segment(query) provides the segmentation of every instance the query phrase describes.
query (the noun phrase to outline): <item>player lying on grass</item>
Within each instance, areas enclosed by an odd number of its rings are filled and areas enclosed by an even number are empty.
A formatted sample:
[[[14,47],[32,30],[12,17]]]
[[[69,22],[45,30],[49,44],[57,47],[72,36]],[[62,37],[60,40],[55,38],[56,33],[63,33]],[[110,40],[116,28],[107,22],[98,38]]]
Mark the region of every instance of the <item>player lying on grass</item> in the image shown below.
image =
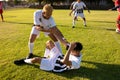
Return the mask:
[[[29,56],[28,54],[27,58],[32,58],[33,56],[33,52],[34,42],[39,34],[40,34],[41,31],[45,33],[45,35],[49,36],[54,42],[55,44],[58,48],[61,53],[62,53],[62,51],[60,45],[58,41],[60,41],[63,45],[67,46],[69,44],[66,40],[63,35],[60,31],[56,26],[55,22],[52,16],[53,8],[51,5],[47,4],[43,7],[43,10],[37,10],[34,14],[34,24],[32,28],[28,44],[29,50]]]
[[[74,42],[70,43],[70,45],[64,57],[63,56],[55,45],[52,41],[47,41],[46,44],[46,49],[44,55],[44,57],[43,58],[39,57],[38,57],[27,59],[16,60],[14,63],[18,65],[24,64],[26,63],[31,64],[36,63],[40,64],[40,69],[47,71],[62,72],[66,70],[75,69],[79,69],[80,67],[81,60],[82,56],[81,52],[80,52],[82,49],[83,48],[81,43],[77,42]]]
[[[115,2],[115,7],[114,7],[111,9],[108,10],[113,10],[117,9],[118,13],[118,16],[116,22],[116,27],[117,25],[116,32],[119,33],[120,33],[120,0],[113,0],[114,4]]]

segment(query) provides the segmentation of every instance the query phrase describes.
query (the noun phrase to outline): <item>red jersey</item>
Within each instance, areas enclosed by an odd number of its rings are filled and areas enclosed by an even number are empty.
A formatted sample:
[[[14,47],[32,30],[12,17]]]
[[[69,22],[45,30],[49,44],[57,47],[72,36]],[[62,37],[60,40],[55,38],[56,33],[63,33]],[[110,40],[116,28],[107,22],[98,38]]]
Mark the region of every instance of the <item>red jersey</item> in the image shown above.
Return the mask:
[[[120,0],[115,0],[115,6],[120,6]],[[119,11],[120,13],[120,7],[116,9],[118,10],[116,11]]]
[[[2,9],[2,5],[3,6],[1,1],[0,4],[0,9]]]
[[[120,0],[115,0],[115,6],[116,6],[120,5]]]

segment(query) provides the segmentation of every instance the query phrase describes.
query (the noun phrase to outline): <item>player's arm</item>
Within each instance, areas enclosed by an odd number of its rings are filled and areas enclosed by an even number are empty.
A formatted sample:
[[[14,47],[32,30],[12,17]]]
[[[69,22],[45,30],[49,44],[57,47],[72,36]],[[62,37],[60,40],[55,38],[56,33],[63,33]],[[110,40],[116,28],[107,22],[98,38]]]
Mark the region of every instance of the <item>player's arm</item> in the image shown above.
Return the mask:
[[[70,17],[72,13],[72,12],[76,9],[72,9],[72,10],[69,14]]]
[[[69,48],[64,57],[63,60],[60,61],[65,64],[66,64],[66,65],[71,67],[72,65],[72,63],[69,59],[70,54],[73,49],[75,48],[76,44],[75,43],[71,43]]]
[[[73,4],[71,4],[70,7],[71,10],[73,8]]]
[[[56,27],[53,27],[48,30],[60,41],[60,42],[66,46],[68,45],[68,42],[64,37],[60,30]]]
[[[72,12],[75,11],[76,7],[76,4],[74,4],[72,9],[70,13],[69,12],[69,16],[71,16]]]
[[[88,10],[89,14],[90,12],[90,11],[87,6],[83,8],[86,8],[84,9]]]

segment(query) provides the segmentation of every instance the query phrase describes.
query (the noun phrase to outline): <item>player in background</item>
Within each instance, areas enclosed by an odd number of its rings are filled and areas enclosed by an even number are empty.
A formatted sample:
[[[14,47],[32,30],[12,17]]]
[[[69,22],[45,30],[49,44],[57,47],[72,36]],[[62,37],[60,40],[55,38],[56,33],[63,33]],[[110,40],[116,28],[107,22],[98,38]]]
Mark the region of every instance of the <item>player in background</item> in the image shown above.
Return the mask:
[[[76,27],[75,26],[75,22],[78,15],[79,16],[83,19],[84,25],[85,27],[86,25],[86,19],[83,12],[84,8],[88,10],[89,14],[90,12],[90,11],[87,7],[83,1],[79,0],[77,0],[77,1],[74,5],[72,10],[69,15],[71,16],[72,12],[75,11],[73,22],[72,21],[73,25],[72,28]]]
[[[113,0],[115,7],[114,7],[111,9],[108,10],[113,10],[117,9],[118,15],[116,22],[116,27],[117,25],[116,32],[119,33],[120,33],[120,0]]]
[[[69,44],[64,37],[60,31],[56,26],[55,22],[52,16],[53,8],[51,5],[47,4],[43,7],[43,10],[38,10],[35,12],[34,13],[34,24],[32,28],[28,44],[29,50],[29,55],[26,57],[29,58],[33,57],[33,52],[34,42],[38,35],[39,35],[40,31],[44,32],[45,34],[46,35],[50,37],[54,42],[55,44],[58,48],[61,53],[62,53],[62,52],[59,41],[64,45],[67,47]]]
[[[4,22],[3,11],[3,4],[1,0],[0,2],[0,13],[2,21],[3,22]]]

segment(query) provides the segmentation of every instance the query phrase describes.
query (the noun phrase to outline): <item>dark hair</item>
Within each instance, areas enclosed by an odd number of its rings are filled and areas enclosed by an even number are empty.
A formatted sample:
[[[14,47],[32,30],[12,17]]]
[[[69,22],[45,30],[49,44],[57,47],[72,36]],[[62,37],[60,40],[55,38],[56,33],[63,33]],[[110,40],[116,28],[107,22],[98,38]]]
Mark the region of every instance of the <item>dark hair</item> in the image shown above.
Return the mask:
[[[76,46],[73,50],[77,51],[81,51],[83,48],[82,44],[79,42],[74,43],[76,44]],[[67,51],[69,47],[69,46],[67,44],[66,49]]]
[[[76,46],[73,50],[77,51],[81,51],[83,48],[82,44],[79,42],[74,43],[76,44]]]

